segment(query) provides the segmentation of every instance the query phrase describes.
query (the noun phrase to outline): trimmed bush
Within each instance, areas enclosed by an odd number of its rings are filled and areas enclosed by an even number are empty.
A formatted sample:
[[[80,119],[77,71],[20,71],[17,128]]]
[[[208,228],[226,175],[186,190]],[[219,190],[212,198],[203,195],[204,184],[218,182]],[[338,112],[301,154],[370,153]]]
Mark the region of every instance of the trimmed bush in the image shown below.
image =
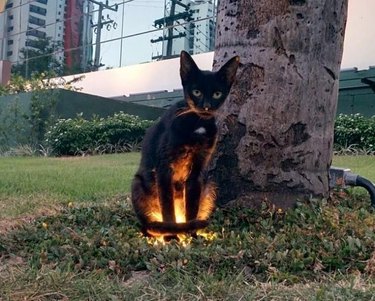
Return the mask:
[[[86,154],[123,152],[133,150],[135,145],[139,144],[143,137],[147,128],[152,124],[152,121],[143,120],[136,116],[131,115],[120,112],[106,118],[101,118],[95,117],[91,120],[86,120],[80,115],[73,119],[61,119],[46,132],[46,143],[47,147],[51,148],[53,154],[58,156],[67,155],[79,155]]]
[[[340,114],[336,117],[334,133],[334,138],[335,148],[346,148],[350,147],[356,149],[360,149],[368,151],[375,151],[375,117],[367,118],[360,114],[354,114],[348,115]]]
[[[58,156],[67,155],[79,155],[86,154],[124,152],[132,150],[137,146],[144,136],[146,129],[152,125],[153,121],[143,120],[136,116],[131,115],[120,112],[106,118],[101,118],[95,117],[91,120],[86,120],[80,115],[73,119],[61,119],[54,125],[49,130],[46,134],[46,147],[51,149],[53,154]],[[375,116],[368,118],[360,114],[354,114],[348,115],[340,114],[336,117],[334,133],[335,150],[349,149],[364,150],[371,152],[375,152]]]

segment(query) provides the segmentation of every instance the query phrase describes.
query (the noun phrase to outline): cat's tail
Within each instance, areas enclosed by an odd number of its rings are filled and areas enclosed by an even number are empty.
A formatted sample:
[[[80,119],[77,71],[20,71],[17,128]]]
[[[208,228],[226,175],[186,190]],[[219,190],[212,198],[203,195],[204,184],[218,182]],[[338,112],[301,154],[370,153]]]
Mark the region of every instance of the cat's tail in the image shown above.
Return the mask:
[[[193,233],[199,229],[207,227],[209,223],[207,220],[194,220],[183,223],[167,222],[151,222],[147,224],[147,230],[146,228],[147,233],[153,236],[166,235],[175,235],[180,234]]]

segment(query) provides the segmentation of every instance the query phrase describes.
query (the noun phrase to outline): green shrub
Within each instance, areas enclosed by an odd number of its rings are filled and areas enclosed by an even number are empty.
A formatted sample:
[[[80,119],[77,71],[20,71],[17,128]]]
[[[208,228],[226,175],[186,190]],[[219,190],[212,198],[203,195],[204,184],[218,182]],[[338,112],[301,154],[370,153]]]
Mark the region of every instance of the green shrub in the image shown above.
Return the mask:
[[[91,120],[86,120],[80,115],[73,119],[61,119],[46,132],[46,145],[52,149],[52,153],[59,156],[64,155],[74,155],[88,153],[108,153],[129,151],[142,140],[146,130],[152,123],[151,121],[143,120],[138,117],[121,112],[106,118],[101,118],[95,117]]]
[[[356,149],[364,149],[368,151],[375,151],[375,117],[367,118],[360,114],[353,114],[349,115],[339,114],[336,118],[335,124],[334,135],[334,142],[337,148],[345,148],[352,147]]]

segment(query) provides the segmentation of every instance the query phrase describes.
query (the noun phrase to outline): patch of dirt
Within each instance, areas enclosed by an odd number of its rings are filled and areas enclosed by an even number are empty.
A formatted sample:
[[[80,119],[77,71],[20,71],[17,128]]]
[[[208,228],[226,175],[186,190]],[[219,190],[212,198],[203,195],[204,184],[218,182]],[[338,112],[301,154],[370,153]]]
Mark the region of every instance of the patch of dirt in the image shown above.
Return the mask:
[[[0,220],[0,235],[5,234],[10,231],[15,229],[21,226],[21,225],[30,223],[36,218],[33,216],[22,216],[24,217],[11,218],[7,218]]]
[[[16,255],[10,254],[6,254],[8,255],[4,255],[0,256],[0,283],[4,283],[13,278],[17,278],[18,275],[24,271],[27,265],[27,264],[26,260],[22,257]],[[1,297],[1,292],[0,293],[0,301],[4,300]],[[1,291],[1,287],[0,290]]]
[[[134,284],[143,285],[147,283],[150,276],[148,271],[133,271],[131,277],[122,284],[125,287],[130,287],[134,285]]]
[[[26,263],[24,259],[22,257],[14,255],[10,255],[8,256],[4,256],[0,257],[0,273],[1,273],[10,267],[25,265]]]
[[[51,208],[38,210],[38,211],[32,214],[9,218],[1,218],[0,221],[0,235],[3,235],[26,224],[30,224],[31,223],[37,218],[41,216],[48,216],[55,215],[61,210],[57,207],[55,208]]]
[[[367,261],[367,264],[365,268],[365,271],[369,274],[373,276],[375,276],[375,250],[372,254],[371,258]]]

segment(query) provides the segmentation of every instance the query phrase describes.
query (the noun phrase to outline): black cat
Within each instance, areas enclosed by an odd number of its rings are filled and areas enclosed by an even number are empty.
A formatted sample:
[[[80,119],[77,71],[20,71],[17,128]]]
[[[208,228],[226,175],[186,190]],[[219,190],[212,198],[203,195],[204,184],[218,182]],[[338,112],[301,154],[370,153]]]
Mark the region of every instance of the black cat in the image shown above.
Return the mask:
[[[239,57],[233,57],[218,72],[201,71],[187,52],[182,51],[180,57],[180,73],[184,94],[184,99],[170,108],[159,121],[147,131],[143,142],[141,163],[132,184],[132,202],[136,213],[142,225],[142,230],[145,235],[158,236],[168,236],[183,233],[192,233],[208,225],[208,219],[215,206],[215,185],[206,179],[205,169],[215,148],[217,137],[217,128],[215,122],[215,114],[226,98],[234,81],[239,62]]]

